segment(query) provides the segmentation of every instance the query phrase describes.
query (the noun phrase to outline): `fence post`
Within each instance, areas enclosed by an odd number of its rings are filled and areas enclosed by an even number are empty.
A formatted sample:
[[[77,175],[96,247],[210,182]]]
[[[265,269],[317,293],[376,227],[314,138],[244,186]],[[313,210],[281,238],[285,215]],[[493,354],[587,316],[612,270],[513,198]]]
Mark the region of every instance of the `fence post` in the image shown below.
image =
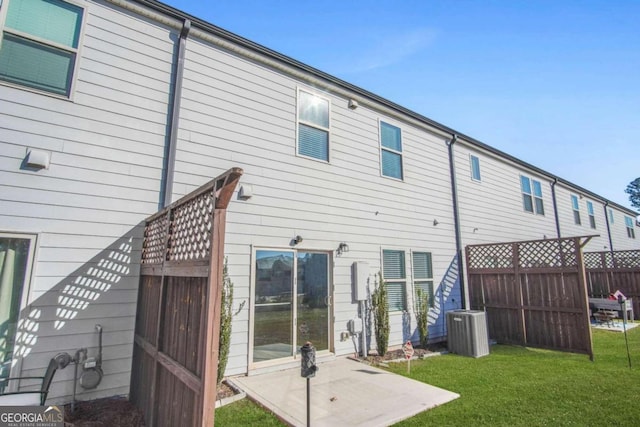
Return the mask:
[[[586,273],[580,238],[574,238],[574,247],[577,266],[578,278],[578,288],[582,295],[580,295],[583,302],[582,311],[585,332],[584,334],[585,345],[589,345],[587,349],[591,361],[594,360],[592,340],[592,335],[589,314],[589,304],[586,280]]]
[[[518,309],[519,325],[521,329],[524,344],[526,347],[528,340],[527,341],[526,325],[523,293],[522,289],[523,281],[526,281],[526,277],[521,276],[520,269],[520,254],[519,250],[520,246],[518,243],[512,243],[512,257],[514,277],[515,286],[517,287]]]

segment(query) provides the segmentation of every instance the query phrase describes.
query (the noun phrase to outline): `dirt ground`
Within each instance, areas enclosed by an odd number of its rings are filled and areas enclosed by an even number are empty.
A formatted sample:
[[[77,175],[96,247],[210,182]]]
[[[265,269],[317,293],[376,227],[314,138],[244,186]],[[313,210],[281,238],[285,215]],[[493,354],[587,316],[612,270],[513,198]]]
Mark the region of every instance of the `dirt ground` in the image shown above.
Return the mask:
[[[70,404],[65,406],[65,427],[140,427],[145,426],[142,413],[125,398],[118,398],[114,397],[87,401],[78,401],[75,406],[75,410],[72,414]]]
[[[72,414],[70,404],[65,406],[65,427],[141,427],[145,426],[144,419],[141,411],[129,402],[126,398],[115,397],[85,401],[78,401],[75,406],[75,410]],[[218,400],[235,394],[232,389],[223,383],[218,389],[217,398]]]

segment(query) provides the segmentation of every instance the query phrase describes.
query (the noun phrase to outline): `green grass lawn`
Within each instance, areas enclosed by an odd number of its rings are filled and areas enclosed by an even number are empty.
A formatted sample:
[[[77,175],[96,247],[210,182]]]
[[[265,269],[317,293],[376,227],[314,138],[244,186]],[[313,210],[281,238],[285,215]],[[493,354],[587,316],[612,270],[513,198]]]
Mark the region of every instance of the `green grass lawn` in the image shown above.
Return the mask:
[[[396,425],[409,426],[444,425],[449,426],[601,426],[640,426],[640,327],[627,332],[633,368],[629,370],[623,333],[596,330],[593,332],[595,361],[591,362],[587,356],[567,353],[501,345],[491,346],[491,355],[476,359],[452,355],[428,358],[422,361],[412,361],[410,377],[460,394],[461,398],[437,408],[422,413]],[[236,425],[282,425],[274,416],[245,400],[216,410],[216,424],[221,426]],[[390,371],[406,376],[406,363],[390,365]]]

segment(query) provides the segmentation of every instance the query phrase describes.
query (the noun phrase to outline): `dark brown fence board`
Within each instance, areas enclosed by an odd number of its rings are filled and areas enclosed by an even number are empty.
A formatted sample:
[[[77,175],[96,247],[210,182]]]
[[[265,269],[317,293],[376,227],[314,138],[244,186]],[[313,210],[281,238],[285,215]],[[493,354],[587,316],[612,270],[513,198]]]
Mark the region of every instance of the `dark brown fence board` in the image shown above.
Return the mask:
[[[586,273],[588,285],[589,297],[596,298],[606,298],[617,290],[619,290],[628,298],[633,298],[633,305],[634,313],[640,313],[640,250],[628,250],[626,251],[621,251],[589,252],[584,254]]]
[[[147,219],[144,234],[138,306],[136,321],[132,370],[131,401],[142,409],[148,426],[213,426],[215,403],[218,355],[217,350],[220,319],[220,303],[226,210],[234,189],[242,173],[242,169],[234,168]]]
[[[467,246],[467,256],[469,292],[471,308],[486,311],[490,336],[498,342],[569,351],[592,355],[592,343],[588,315],[586,280],[583,274],[581,247],[579,238],[567,239],[531,241]]]

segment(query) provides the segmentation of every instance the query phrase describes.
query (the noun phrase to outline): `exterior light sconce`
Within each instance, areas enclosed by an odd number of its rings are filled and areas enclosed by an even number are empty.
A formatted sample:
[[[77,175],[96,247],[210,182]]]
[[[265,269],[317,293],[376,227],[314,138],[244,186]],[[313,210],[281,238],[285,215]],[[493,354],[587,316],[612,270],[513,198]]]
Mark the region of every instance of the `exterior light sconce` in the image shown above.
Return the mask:
[[[437,226],[439,223],[436,218],[435,220],[434,218],[433,222],[433,226]]]
[[[341,242],[338,247],[336,251],[336,255],[339,256],[344,253],[347,252],[349,252],[349,247],[347,243]]]
[[[473,233],[475,233],[479,230],[477,227],[473,229]]]
[[[349,109],[353,110],[357,109],[359,105],[357,101],[353,99],[349,99],[348,106]]]
[[[292,244],[295,245],[296,245],[302,242],[303,240],[302,236],[298,235],[297,234],[293,240],[292,239]]]

